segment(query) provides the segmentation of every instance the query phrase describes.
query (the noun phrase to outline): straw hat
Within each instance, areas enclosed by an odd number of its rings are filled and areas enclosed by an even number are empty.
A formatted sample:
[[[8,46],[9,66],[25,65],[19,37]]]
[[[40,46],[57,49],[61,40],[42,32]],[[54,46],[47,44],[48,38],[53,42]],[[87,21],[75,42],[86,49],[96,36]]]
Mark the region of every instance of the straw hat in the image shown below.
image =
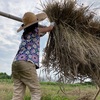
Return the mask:
[[[46,13],[40,13],[36,15],[34,13],[30,12],[26,12],[23,17],[22,20],[22,21],[24,25],[22,28],[22,26],[16,31],[18,32],[30,26],[31,25],[43,20],[46,18],[47,18],[47,17]]]

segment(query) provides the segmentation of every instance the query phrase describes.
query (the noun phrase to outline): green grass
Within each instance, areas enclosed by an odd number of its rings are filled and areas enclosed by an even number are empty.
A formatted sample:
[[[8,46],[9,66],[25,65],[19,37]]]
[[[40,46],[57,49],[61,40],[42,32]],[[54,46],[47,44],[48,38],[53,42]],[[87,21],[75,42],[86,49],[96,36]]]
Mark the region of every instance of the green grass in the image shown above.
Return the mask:
[[[42,96],[41,100],[78,100],[77,98],[86,96],[93,97],[94,97],[96,92],[97,92],[97,90],[95,86],[91,84],[67,84],[63,85],[65,90],[63,94],[63,90],[61,90],[59,86],[62,85],[57,83],[51,82],[41,82],[40,85],[41,83]],[[0,100],[11,100],[13,93],[13,84],[12,80],[8,79],[8,80],[6,79],[4,80],[0,80]],[[30,100],[30,93],[28,89],[27,88],[24,100]],[[100,100],[100,94],[97,99],[98,100]],[[83,99],[81,100],[85,100],[87,99]],[[91,100],[93,99],[89,99],[87,100]]]

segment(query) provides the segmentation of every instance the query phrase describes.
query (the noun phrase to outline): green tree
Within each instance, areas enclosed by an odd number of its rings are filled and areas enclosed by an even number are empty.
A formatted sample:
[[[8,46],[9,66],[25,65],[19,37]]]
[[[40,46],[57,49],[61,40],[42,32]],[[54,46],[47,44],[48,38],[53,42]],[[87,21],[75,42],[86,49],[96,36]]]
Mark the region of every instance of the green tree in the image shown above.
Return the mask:
[[[0,73],[0,79],[11,79],[11,76],[6,74],[7,73]]]

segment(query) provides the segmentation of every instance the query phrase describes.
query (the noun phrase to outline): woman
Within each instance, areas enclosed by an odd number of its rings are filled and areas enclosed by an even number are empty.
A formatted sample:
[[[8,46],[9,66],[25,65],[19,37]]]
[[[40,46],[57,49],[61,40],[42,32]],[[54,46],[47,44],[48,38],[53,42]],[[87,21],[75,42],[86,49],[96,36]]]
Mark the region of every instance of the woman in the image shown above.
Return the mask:
[[[25,13],[22,19],[23,23],[23,25],[19,28],[17,32],[18,32],[24,29],[24,30],[23,34],[21,38],[21,43],[19,47],[19,49],[16,55],[12,65],[12,75],[14,84],[14,88],[13,99],[11,100],[23,100],[25,92],[26,86],[29,88],[31,95],[31,100],[40,100],[41,98],[41,94],[39,81],[37,76],[36,69],[39,68],[39,55],[40,41],[40,37],[41,33],[43,33],[48,32],[52,30],[54,26],[53,24],[48,27],[40,28],[38,26],[38,22],[43,20],[48,16],[44,13],[42,13],[35,15],[35,14],[31,12],[26,12],[28,13]]]

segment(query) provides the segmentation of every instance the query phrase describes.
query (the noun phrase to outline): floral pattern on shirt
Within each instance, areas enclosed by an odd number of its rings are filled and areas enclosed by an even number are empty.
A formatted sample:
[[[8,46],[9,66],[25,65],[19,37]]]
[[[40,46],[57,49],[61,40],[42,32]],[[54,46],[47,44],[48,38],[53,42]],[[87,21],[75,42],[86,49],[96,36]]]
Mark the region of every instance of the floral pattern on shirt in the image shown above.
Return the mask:
[[[19,49],[15,57],[14,61],[22,61],[20,60],[25,61],[29,61],[35,64],[37,69],[38,67],[39,69],[39,56],[40,42],[40,37],[38,33],[38,29],[39,28],[35,29],[35,31],[28,34],[27,39],[24,39],[22,36],[21,41],[21,45],[20,43]]]

